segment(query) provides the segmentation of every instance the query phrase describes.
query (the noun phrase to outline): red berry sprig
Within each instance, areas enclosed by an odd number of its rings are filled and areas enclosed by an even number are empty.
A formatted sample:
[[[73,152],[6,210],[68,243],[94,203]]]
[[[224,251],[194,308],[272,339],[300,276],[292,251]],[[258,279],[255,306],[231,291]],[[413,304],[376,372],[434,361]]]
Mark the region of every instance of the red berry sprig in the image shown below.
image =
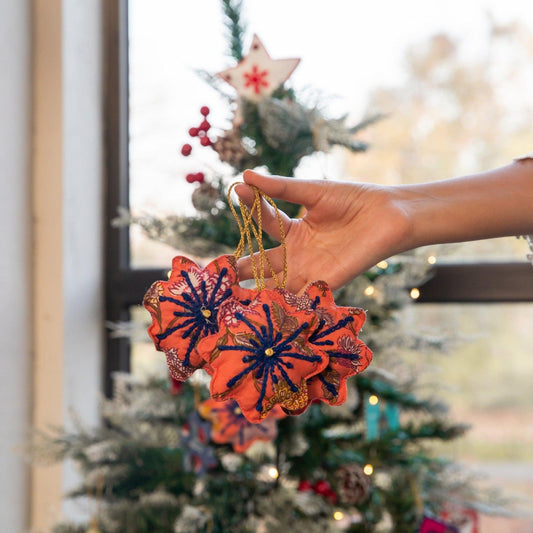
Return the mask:
[[[200,144],[207,147],[212,145],[212,141],[207,134],[212,126],[207,119],[208,114],[209,115],[210,111],[209,107],[205,106],[201,106],[200,112],[204,118],[201,122],[197,127],[192,127],[188,130],[189,136],[193,138],[197,136],[200,140]],[[185,143],[181,148],[181,152],[183,156],[189,156],[192,151],[192,147],[189,143]]]
[[[190,173],[186,175],[186,180],[188,183],[192,183],[196,182],[203,183],[205,179],[205,176],[203,172],[199,172],[197,173]]]
[[[330,484],[327,480],[321,479],[323,480],[318,480],[313,486],[308,480],[302,480],[299,484],[298,491],[303,492],[313,492],[329,500],[332,505],[336,504],[338,500],[338,496],[332,488]]]
[[[200,112],[203,117],[203,119],[197,127],[192,127],[188,130],[189,136],[193,138],[198,137],[201,146],[207,147],[212,145],[212,141],[207,135],[212,125],[208,122],[207,117],[211,110],[206,106],[201,106]],[[186,175],[186,180],[188,183],[192,183],[196,182],[203,183],[205,179],[204,173],[200,172],[195,173],[190,173]],[[192,146],[188,143],[184,143],[181,149],[181,154],[186,157],[192,153]]]

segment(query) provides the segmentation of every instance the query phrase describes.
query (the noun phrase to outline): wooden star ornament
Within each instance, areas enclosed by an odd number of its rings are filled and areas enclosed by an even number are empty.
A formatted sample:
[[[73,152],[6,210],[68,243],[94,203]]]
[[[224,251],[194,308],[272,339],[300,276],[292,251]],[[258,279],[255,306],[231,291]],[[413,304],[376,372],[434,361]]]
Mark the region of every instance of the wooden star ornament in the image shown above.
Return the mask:
[[[258,102],[263,98],[272,94],[282,83],[288,79],[300,62],[300,58],[284,59],[272,59],[258,36],[254,35],[249,52],[236,66],[216,74],[235,88],[239,96],[254,102]]]

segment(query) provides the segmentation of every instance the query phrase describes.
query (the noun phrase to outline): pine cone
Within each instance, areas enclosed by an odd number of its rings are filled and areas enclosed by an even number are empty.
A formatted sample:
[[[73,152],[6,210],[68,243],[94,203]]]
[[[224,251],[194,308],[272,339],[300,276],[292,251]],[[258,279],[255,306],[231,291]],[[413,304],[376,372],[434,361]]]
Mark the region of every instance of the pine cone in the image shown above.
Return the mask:
[[[234,128],[225,132],[223,136],[219,137],[212,145],[214,149],[218,154],[221,161],[227,163],[236,168],[240,168],[243,162],[249,155],[245,148],[243,147],[238,129]]]
[[[336,474],[338,482],[337,489],[341,501],[346,504],[351,505],[357,505],[362,503],[369,497],[371,486],[370,479],[359,465],[355,464],[348,464],[339,468]]]
[[[196,188],[192,194],[192,203],[195,208],[199,211],[204,212],[210,212],[214,208],[215,208],[219,199],[219,191],[209,183],[203,181],[200,186]]]

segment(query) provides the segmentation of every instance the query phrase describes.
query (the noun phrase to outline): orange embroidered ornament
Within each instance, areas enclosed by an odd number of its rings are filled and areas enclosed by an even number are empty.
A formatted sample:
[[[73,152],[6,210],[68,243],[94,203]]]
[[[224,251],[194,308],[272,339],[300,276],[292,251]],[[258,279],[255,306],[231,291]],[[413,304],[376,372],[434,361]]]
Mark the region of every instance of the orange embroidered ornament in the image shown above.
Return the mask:
[[[346,378],[365,369],[371,359],[371,351],[357,338],[366,316],[361,309],[335,306],[331,291],[324,281],[313,282],[300,297],[285,290],[287,267],[284,228],[276,204],[256,188],[254,202],[249,210],[239,198],[240,218],[229,198],[235,183],[228,192],[229,204],[240,228],[241,238],[234,256],[222,256],[211,263],[203,270],[186,258],[175,257],[170,282],[156,282],[147,293],[144,303],[152,314],[153,322],[149,332],[158,349],[165,351],[171,374],[177,379],[185,380],[198,368],[204,367],[212,377],[210,388],[212,399],[221,402],[232,398],[249,422],[260,423],[274,409],[282,408],[287,414],[300,414],[315,398],[338,406],[346,400]],[[262,238],[261,202],[262,198],[274,208],[279,222],[284,269],[281,281],[275,272],[263,247]],[[252,291],[239,286],[235,260],[243,255],[247,245],[257,290]],[[264,272],[269,270],[278,288],[265,289]],[[254,255],[253,242],[255,238],[259,252]]]
[[[202,269],[187,257],[177,256],[173,260],[169,281],[156,281],[145,294],[143,303],[152,316],[152,323],[147,330],[156,348],[165,353],[170,374],[175,380],[184,381],[197,369],[205,366],[205,361],[197,351],[197,344],[202,337],[218,334],[218,312],[222,303],[233,297],[238,303],[240,298],[245,299],[251,291],[239,287],[235,256],[225,255],[214,260]]]
[[[266,419],[258,424],[250,422],[243,414],[237,403],[233,400],[223,401],[209,399],[199,404],[198,411],[203,418],[211,422],[211,438],[215,443],[222,444],[226,443],[232,445],[235,452],[243,453],[257,440],[268,442],[274,440],[277,435],[277,419],[287,417],[279,406],[274,408]]]

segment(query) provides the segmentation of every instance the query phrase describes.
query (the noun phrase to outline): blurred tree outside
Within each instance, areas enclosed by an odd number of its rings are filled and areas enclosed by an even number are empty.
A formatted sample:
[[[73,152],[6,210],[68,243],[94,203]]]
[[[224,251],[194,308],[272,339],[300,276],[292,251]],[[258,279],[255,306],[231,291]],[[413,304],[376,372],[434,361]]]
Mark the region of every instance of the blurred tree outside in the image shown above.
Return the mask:
[[[369,97],[368,110],[389,113],[389,117],[364,134],[364,138],[372,145],[372,157],[358,158],[346,153],[346,175],[362,181],[374,181],[392,184],[425,182],[473,173],[508,164],[513,158],[532,150],[533,94],[529,89],[533,82],[533,33],[518,22],[499,27],[489,17],[484,56],[474,55],[467,49],[467,39],[461,42],[443,34],[435,35],[426,42],[418,42],[407,51],[405,61],[406,80],[401,86],[376,88]],[[524,260],[524,244],[512,238],[494,240],[450,246],[444,260]]]
[[[488,17],[486,54],[482,57],[469,54],[466,44],[443,34],[435,35],[426,42],[417,43],[406,53],[406,78],[402,86],[377,88],[369,97],[368,106],[370,113],[378,109],[390,116],[365,133],[364,137],[373,147],[371,157],[355,158],[346,153],[346,174],[356,180],[394,184],[424,182],[464,175],[508,164],[516,157],[533,150],[533,94],[530,89],[533,83],[533,34],[518,22],[499,27]],[[474,463],[509,490],[533,498],[533,360],[531,356],[531,325],[533,321],[533,304],[445,305],[418,305],[406,310],[404,318],[411,327],[437,335],[449,332],[459,340],[449,357],[438,361],[422,360],[419,353],[410,354],[413,372],[424,373],[426,386],[445,394],[455,418],[471,423],[473,428],[451,448],[455,459]],[[503,261],[525,261],[527,247],[523,241],[510,237],[428,249],[428,255],[436,254],[439,262]],[[512,524],[495,519],[485,519],[481,525],[484,532],[510,531],[533,532],[533,522],[527,518]],[[444,384],[454,384],[443,391]]]

